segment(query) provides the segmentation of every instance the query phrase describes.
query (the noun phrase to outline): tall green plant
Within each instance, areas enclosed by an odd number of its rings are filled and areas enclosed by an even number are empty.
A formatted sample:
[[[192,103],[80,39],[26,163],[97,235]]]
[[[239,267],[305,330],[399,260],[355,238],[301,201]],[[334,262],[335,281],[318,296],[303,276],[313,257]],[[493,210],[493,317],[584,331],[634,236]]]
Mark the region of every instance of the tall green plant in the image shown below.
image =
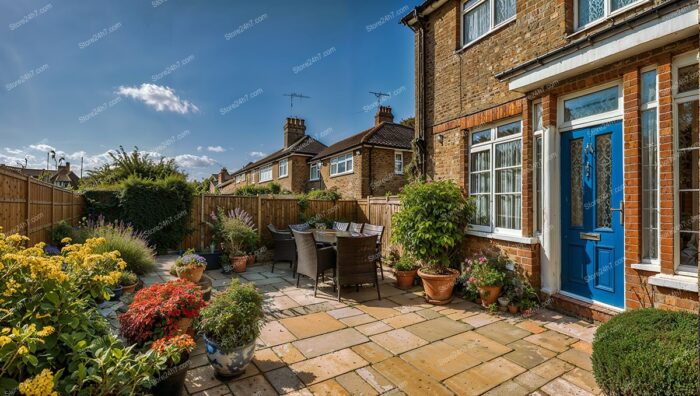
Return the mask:
[[[89,187],[111,185],[117,184],[133,176],[145,179],[155,180],[162,179],[171,176],[185,176],[185,174],[179,170],[173,159],[161,158],[157,160],[150,157],[150,154],[139,151],[138,147],[134,147],[133,151],[129,153],[120,145],[118,152],[107,152],[112,161],[94,170],[88,171],[88,176],[81,180],[81,186],[85,187]]]
[[[464,231],[475,210],[475,205],[471,199],[467,199],[461,190],[454,182],[444,180],[432,182],[425,182],[417,181],[405,186],[400,196],[401,202],[401,210],[392,217],[392,237],[394,242],[400,244],[405,251],[421,261],[427,272],[438,274],[447,274],[451,250],[458,246],[464,238]]]

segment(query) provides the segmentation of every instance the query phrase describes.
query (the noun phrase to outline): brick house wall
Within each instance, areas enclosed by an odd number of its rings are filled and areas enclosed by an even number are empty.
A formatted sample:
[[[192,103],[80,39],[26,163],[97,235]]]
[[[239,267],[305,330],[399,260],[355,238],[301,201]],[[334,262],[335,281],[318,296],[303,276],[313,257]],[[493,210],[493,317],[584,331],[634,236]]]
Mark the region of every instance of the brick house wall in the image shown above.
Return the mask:
[[[403,186],[407,183],[406,172],[399,174],[395,173],[395,157],[396,150],[375,148],[365,148],[363,151],[371,161],[371,167],[372,177],[366,190],[364,195],[379,196],[398,194]],[[404,170],[412,159],[412,153],[409,151],[400,151],[403,155],[403,162]]]
[[[557,131],[557,100],[560,96],[616,80],[623,81],[624,116],[623,123],[624,146],[625,220],[625,295],[627,308],[650,306],[677,309],[698,309],[698,294],[694,293],[649,285],[648,278],[656,273],[632,268],[633,264],[641,263],[641,174],[639,89],[641,68],[656,64],[658,73],[660,158],[673,158],[673,137],[671,93],[671,59],[676,55],[698,48],[698,36],[682,40],[572,78],[555,81],[530,92],[514,92],[509,89],[507,80],[498,80],[497,75],[573,41],[607,28],[613,23],[641,13],[664,2],[660,0],[645,2],[581,32],[573,32],[573,0],[517,0],[517,18],[464,49],[460,48],[460,16],[462,1],[450,0],[424,18],[425,56],[424,101],[416,88],[417,117],[422,104],[425,113],[426,177],[433,179],[450,179],[469,191],[469,133],[493,122],[518,116],[522,121],[522,210],[521,237],[510,240],[488,237],[472,232],[465,237],[464,251],[468,254],[499,250],[523,267],[535,286],[541,283],[541,242],[534,232],[533,205],[533,148],[532,103],[540,99],[543,109],[543,124]],[[661,273],[674,273],[673,163],[661,161],[659,172],[661,194]],[[615,312],[563,297],[549,303],[576,314],[603,321]],[[415,34],[416,81],[421,80],[419,32]],[[421,128],[417,118],[417,133]]]
[[[330,158],[326,158],[321,161],[321,166],[320,170],[321,180],[317,183],[327,189],[336,189],[341,193],[343,198],[353,198],[358,199],[363,197],[363,175],[367,175],[367,168],[362,164],[365,164],[364,153],[360,150],[359,154],[357,153],[358,149],[353,149],[353,172],[347,174],[335,176],[330,175]]]

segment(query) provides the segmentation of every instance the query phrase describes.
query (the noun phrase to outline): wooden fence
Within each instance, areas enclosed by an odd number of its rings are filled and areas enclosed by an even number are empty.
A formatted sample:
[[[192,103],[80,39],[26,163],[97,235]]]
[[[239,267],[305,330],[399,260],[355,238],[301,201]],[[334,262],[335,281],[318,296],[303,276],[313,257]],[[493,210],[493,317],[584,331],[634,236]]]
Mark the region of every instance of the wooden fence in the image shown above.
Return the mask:
[[[28,236],[31,243],[46,242],[50,241],[50,228],[62,220],[76,226],[82,215],[84,206],[84,199],[81,195],[38,180],[11,170],[0,168],[0,226],[6,235],[18,233]]]
[[[282,229],[286,228],[291,224],[301,223],[302,212],[297,199],[293,197],[275,196],[267,196],[247,197],[243,196],[202,194],[195,199],[190,217],[190,226],[193,231],[183,242],[183,249],[191,248],[204,250],[208,247],[212,240],[211,228],[207,223],[211,221],[211,215],[218,207],[227,210],[241,208],[252,215],[257,227],[264,242],[269,242],[271,237],[267,229],[268,223]],[[363,222],[385,226],[385,231],[383,239],[383,247],[388,248],[391,235],[391,215],[399,210],[399,200],[395,197],[387,198],[370,198],[358,200],[339,200],[334,202],[326,200],[309,200],[305,213],[306,218],[316,217],[344,221]]]

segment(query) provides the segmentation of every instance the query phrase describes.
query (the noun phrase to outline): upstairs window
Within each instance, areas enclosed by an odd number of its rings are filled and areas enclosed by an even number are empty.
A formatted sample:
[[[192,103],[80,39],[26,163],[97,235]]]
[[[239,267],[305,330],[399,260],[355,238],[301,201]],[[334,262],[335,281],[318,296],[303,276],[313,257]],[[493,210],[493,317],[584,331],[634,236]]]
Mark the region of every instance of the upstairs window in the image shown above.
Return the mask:
[[[620,11],[626,8],[631,7],[636,3],[640,3],[645,0],[574,0],[575,6],[575,17],[576,29],[582,29],[597,21],[607,17],[612,14]]]
[[[394,170],[396,175],[402,175],[404,171],[403,157],[403,153],[401,152],[395,152],[394,155],[394,165],[395,169]]]
[[[340,175],[353,172],[353,157],[352,153],[347,153],[331,159],[331,167],[330,174],[331,176]]]
[[[264,182],[271,181],[273,177],[272,176],[272,165],[267,165],[259,170],[259,182]]]
[[[319,180],[320,178],[320,162],[317,162],[310,165],[310,180],[314,181],[315,180]]]
[[[280,178],[289,176],[288,175],[288,161],[287,159],[284,159],[280,160],[278,165],[279,169],[278,168]]]
[[[516,12],[516,0],[468,0],[462,3],[462,45],[465,46],[476,41],[497,28],[515,18]]]

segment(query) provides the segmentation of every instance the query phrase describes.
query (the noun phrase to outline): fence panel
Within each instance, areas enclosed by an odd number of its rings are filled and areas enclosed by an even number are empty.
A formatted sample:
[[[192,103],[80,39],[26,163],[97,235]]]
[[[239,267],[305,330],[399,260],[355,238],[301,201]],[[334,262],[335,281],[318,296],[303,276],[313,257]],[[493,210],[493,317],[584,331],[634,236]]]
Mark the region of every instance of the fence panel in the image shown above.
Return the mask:
[[[387,253],[391,245],[392,230],[391,221],[393,214],[400,210],[400,200],[394,196],[392,197],[370,197],[358,201],[358,221],[378,225],[384,226],[384,233],[382,239],[382,247],[383,253]]]
[[[79,194],[30,177],[8,169],[0,169],[0,226],[5,234],[19,233],[28,236],[31,244],[50,241],[50,227],[63,220],[73,225],[77,225],[82,215],[84,207],[84,198]]]

